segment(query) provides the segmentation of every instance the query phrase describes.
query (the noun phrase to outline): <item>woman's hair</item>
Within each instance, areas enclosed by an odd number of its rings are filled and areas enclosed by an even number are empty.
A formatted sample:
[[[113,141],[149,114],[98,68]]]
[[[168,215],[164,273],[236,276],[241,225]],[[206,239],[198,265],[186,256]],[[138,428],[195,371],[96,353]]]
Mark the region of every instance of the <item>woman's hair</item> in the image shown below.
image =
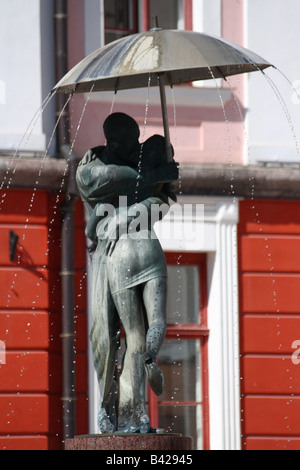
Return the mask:
[[[148,139],[142,144],[142,148],[140,157],[141,163],[141,170],[146,170],[153,169],[157,168],[166,162],[167,158],[166,147],[166,142],[164,137],[160,135],[154,135]],[[174,151],[172,146],[172,152],[174,157]]]

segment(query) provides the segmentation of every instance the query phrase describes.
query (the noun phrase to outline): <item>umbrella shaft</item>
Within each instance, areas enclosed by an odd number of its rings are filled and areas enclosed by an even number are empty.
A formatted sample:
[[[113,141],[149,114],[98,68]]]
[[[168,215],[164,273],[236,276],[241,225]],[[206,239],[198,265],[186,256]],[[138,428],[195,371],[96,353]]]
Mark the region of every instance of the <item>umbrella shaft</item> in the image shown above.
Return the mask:
[[[172,153],[170,138],[168,116],[166,98],[164,78],[166,76],[163,74],[159,74],[159,83],[161,102],[162,112],[164,131],[166,144],[167,160],[169,162],[171,162],[173,158]]]

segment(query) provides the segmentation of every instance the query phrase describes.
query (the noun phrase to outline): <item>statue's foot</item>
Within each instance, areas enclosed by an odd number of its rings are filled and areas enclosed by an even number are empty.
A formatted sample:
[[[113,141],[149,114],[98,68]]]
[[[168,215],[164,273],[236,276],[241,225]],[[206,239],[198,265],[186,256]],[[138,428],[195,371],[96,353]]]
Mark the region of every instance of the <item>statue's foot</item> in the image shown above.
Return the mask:
[[[157,363],[155,358],[149,358],[145,360],[145,368],[149,384],[154,393],[158,396],[162,395],[164,384],[164,377],[162,372]]]
[[[149,415],[145,415],[141,417],[140,422],[139,428],[137,432],[144,433],[149,433],[150,427],[150,420],[148,416]]]
[[[161,428],[156,428],[150,427],[148,433],[151,434],[164,434],[166,432],[165,429]]]
[[[105,410],[103,409],[99,409],[97,420],[98,428],[100,433],[113,433],[114,431],[114,426],[109,419],[109,418]]]
[[[117,432],[122,433],[139,433],[146,434],[150,432],[150,420],[148,415],[146,414],[142,414],[144,415],[136,416],[132,416],[132,418],[127,420],[123,419],[119,419],[119,424]]]
[[[133,427],[125,428],[121,428],[117,430],[114,434],[122,434],[126,433],[137,434],[163,434],[166,432],[165,429],[161,428],[154,428],[150,426],[145,427],[143,426],[138,427],[134,426]]]

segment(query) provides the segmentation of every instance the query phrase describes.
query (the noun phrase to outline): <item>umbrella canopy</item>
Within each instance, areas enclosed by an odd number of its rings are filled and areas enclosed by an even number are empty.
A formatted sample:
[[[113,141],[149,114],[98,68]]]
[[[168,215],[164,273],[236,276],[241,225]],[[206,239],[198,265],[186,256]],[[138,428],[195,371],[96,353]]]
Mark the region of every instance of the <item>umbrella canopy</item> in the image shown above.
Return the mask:
[[[165,84],[171,85],[195,81],[222,78],[233,75],[265,69],[272,65],[258,55],[240,46],[222,39],[191,31],[177,30],[166,30],[155,27],[149,31],[128,36],[113,42],[93,53],[79,63],[57,83],[51,92],[80,93],[112,90],[116,92],[119,90],[152,86],[160,86],[160,91],[163,122],[166,144],[166,149],[168,161],[172,161],[172,153],[170,139],[165,91]]]
[[[222,77],[265,69],[272,65],[256,54],[242,47],[222,39],[190,31],[154,29],[149,31],[132,35],[113,42],[93,53],[79,63],[54,87],[53,91],[68,93],[79,93],[92,91],[101,91],[118,90],[143,87],[159,85],[155,75],[164,73],[168,76],[165,81],[171,85],[181,83]],[[149,74],[154,77],[149,82]]]

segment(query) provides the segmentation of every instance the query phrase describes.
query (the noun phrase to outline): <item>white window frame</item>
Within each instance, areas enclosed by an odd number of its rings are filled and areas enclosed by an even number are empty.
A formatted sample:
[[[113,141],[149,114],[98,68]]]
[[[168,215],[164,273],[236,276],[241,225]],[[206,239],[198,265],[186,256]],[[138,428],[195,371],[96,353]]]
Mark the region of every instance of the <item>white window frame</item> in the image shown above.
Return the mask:
[[[84,0],[84,43],[85,57],[86,57],[93,52],[98,49],[104,46],[105,42],[105,27],[104,4],[104,0]]]
[[[220,37],[222,33],[222,4],[221,0],[198,0],[193,2],[193,30],[207,34]]]

